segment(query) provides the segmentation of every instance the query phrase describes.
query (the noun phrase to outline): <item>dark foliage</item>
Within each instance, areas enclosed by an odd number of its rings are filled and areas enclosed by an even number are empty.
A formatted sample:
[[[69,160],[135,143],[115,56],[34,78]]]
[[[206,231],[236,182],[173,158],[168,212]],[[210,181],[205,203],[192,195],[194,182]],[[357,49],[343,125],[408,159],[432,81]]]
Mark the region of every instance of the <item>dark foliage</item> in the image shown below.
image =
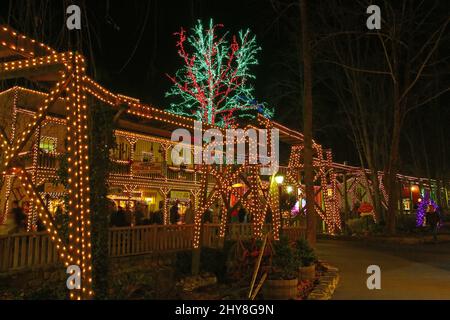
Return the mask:
[[[90,194],[92,233],[92,249],[93,271],[93,288],[97,299],[106,299],[108,291],[108,238],[109,218],[107,192],[108,192],[107,179],[110,167],[109,154],[111,148],[113,148],[113,140],[114,129],[113,124],[114,110],[100,104],[91,103],[90,114],[90,154],[89,158],[90,162]]]
[[[311,265],[315,263],[317,260],[316,254],[315,254],[314,250],[305,239],[301,239],[296,242],[296,253],[298,256],[298,260],[299,258],[302,267],[306,267]]]

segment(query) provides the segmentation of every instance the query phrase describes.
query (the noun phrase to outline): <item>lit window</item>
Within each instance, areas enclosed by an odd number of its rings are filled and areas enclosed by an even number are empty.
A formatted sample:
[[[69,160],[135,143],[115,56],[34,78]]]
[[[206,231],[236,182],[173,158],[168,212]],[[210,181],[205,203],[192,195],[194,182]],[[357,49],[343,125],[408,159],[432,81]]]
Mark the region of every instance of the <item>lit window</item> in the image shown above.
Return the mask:
[[[55,152],[56,150],[57,142],[57,138],[44,136],[42,138],[41,136],[39,147],[41,151],[49,153],[51,152]]]

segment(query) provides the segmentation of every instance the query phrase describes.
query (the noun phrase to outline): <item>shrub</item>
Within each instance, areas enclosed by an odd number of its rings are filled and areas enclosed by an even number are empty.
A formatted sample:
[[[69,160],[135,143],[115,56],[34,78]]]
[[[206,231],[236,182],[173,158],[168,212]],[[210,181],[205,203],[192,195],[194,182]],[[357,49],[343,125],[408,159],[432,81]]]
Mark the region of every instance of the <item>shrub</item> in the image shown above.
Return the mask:
[[[273,246],[274,248],[274,254],[272,262],[272,271],[269,278],[276,279],[281,279],[288,280],[293,279],[297,277],[298,268],[299,264],[298,256],[286,237],[281,237],[279,241],[275,241]]]
[[[369,231],[374,234],[381,234],[385,232],[385,223],[383,222],[379,222],[381,223],[373,223],[369,225]]]
[[[399,215],[397,218],[397,222],[396,227],[399,232],[403,232],[407,233],[418,232],[419,228],[417,227],[416,216],[415,214],[411,214],[407,215],[403,214],[405,215]]]
[[[351,234],[362,234],[371,231],[375,231],[377,232],[381,229],[378,227],[374,225],[376,225],[372,216],[363,216],[365,217],[361,217],[347,220],[346,224]]]
[[[140,272],[128,272],[118,275],[114,276],[111,280],[110,288],[109,293],[109,299],[119,300],[136,299],[136,298],[143,299],[155,299],[156,295],[155,290],[156,284],[154,276],[146,273]]]
[[[298,256],[298,258],[300,262],[300,266],[305,267],[309,266],[315,263],[317,260],[316,254],[315,254],[314,250],[305,239],[301,239],[296,242],[296,252]]]
[[[225,280],[226,272],[226,255],[224,249],[203,248],[201,252],[201,271],[215,274],[219,281]]]
[[[68,298],[67,294],[67,290],[65,281],[58,282],[54,282],[50,283],[47,282],[37,289],[29,290],[24,291],[23,298],[25,300],[65,300]]]
[[[230,247],[230,243],[225,242],[224,249],[202,248],[201,253],[201,262],[200,264],[201,272],[205,272],[212,273],[216,275],[219,281],[225,280],[226,276],[226,265],[227,253]],[[177,253],[175,265],[175,271],[177,276],[180,277],[186,276],[191,274],[192,258],[192,251],[185,251]]]
[[[182,277],[190,274],[191,273],[192,253],[191,251],[181,251],[183,252],[179,252],[176,254],[175,269],[175,273],[177,277]]]

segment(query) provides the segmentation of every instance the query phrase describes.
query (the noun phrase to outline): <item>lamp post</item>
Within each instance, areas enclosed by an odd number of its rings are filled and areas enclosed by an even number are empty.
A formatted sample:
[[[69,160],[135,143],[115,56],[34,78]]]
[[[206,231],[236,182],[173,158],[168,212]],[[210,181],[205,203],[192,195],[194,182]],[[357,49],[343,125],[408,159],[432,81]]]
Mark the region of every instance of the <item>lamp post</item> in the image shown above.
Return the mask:
[[[293,192],[293,187],[291,186],[287,186],[286,188],[286,192],[289,194]]]
[[[284,180],[284,176],[280,175],[276,175],[278,176],[275,176],[275,181],[278,185],[279,187],[283,184]]]
[[[280,211],[279,209],[280,216],[280,220],[283,221],[282,218],[281,203],[281,199],[282,185],[284,181],[284,176],[282,175],[276,175],[275,178],[275,182],[277,183],[278,187],[278,204]]]

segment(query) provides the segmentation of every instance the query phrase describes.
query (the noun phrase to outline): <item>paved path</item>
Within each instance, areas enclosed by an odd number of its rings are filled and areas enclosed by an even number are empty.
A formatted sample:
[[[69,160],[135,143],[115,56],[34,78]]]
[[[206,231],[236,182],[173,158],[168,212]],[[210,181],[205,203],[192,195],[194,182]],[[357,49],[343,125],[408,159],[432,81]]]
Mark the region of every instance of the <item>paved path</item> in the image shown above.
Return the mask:
[[[338,300],[345,299],[450,299],[450,244],[401,245],[385,244],[380,245],[359,243],[352,241],[326,240],[319,240],[317,245],[318,257],[339,268],[340,272],[340,283],[334,294],[333,298]],[[378,265],[381,269],[381,290],[368,290],[365,282],[369,276],[366,272],[368,265]]]

